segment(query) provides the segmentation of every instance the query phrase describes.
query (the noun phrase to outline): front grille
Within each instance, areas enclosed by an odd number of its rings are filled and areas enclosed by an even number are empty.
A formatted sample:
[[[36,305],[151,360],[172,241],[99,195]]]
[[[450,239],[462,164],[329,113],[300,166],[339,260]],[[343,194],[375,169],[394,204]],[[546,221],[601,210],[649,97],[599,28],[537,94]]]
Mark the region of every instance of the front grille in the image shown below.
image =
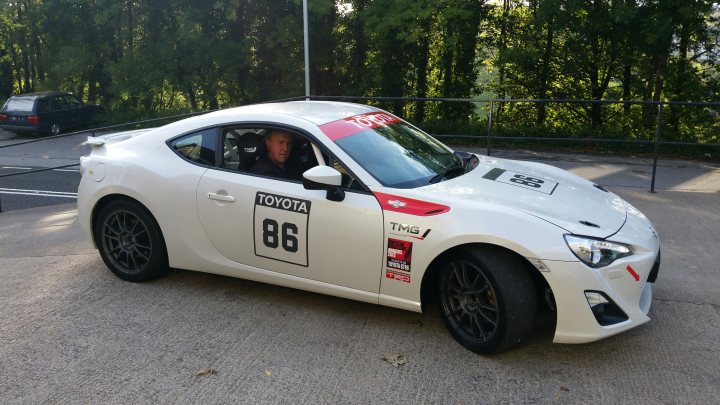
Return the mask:
[[[656,281],[658,274],[661,260],[661,256],[659,251],[658,255],[649,275],[647,281],[648,282],[654,283]]]

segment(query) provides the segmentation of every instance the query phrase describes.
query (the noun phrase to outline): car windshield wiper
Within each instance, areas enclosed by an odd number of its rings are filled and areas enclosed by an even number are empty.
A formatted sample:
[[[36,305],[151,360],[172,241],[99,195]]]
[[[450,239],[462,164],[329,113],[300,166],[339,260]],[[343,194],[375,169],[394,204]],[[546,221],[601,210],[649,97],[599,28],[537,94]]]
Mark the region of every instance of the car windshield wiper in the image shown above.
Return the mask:
[[[448,178],[452,175],[456,173],[459,175],[465,173],[465,165],[451,165],[440,173],[434,176],[430,179],[429,184],[436,183],[444,179]]]

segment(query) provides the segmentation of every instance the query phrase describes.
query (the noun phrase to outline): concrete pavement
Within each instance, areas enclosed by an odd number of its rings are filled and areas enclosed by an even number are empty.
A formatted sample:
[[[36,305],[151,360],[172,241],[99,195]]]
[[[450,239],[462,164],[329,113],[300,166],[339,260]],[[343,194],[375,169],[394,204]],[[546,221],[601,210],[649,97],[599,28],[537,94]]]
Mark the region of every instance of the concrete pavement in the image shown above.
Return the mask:
[[[657,195],[646,191],[640,162],[618,162],[620,169],[581,159],[548,161],[597,179],[647,214],[655,224],[662,241],[663,262],[656,286],[650,323],[610,339],[586,345],[553,345],[551,328],[542,328],[525,344],[508,353],[485,358],[465,350],[448,335],[436,312],[418,314],[231,278],[178,270],[159,280],[139,285],[122,281],[108,271],[96,251],[81,236],[73,203],[0,214],[0,401],[6,403],[304,403],[308,402],[331,403],[548,403],[717,403],[720,395],[720,269],[716,255],[720,238],[720,182],[700,179],[715,176],[715,169],[684,163],[667,167],[672,178]],[[397,369],[382,359],[400,352],[408,361]],[[217,373],[195,376],[197,371],[208,368]]]

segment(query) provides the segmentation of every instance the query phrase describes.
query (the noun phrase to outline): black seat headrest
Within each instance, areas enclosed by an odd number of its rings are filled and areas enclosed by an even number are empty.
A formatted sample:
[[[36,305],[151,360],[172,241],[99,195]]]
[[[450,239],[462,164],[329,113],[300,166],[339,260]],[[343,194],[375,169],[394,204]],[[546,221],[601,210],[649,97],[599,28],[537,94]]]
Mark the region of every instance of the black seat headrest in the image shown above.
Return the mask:
[[[239,169],[244,170],[248,170],[253,163],[257,160],[264,149],[263,141],[261,136],[253,132],[245,132],[240,138],[238,144],[238,150],[240,161]]]

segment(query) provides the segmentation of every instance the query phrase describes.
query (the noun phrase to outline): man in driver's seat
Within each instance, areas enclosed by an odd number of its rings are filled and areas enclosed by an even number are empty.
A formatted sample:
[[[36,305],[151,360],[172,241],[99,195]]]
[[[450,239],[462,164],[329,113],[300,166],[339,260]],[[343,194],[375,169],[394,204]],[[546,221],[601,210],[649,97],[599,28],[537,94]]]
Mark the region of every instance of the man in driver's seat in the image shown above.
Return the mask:
[[[260,157],[250,170],[253,173],[269,176],[297,180],[301,179],[301,173],[298,163],[291,159],[292,139],[292,135],[286,131],[278,130],[269,130],[264,138],[264,142],[266,149],[266,155]]]

